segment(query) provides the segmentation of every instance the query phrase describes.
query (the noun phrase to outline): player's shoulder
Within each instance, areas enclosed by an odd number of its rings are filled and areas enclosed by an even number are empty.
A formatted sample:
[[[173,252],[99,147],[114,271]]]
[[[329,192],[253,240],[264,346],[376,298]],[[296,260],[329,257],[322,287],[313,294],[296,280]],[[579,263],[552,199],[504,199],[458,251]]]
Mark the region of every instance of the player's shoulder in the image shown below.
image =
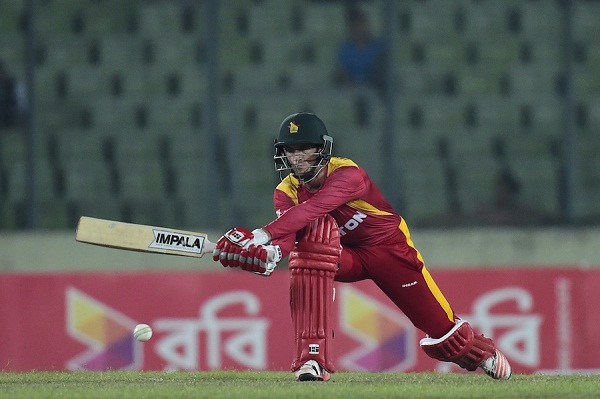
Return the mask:
[[[297,197],[297,189],[299,185],[298,179],[296,178],[290,173],[277,185],[276,190],[277,191],[285,193],[289,198],[296,199]]]
[[[348,158],[338,157],[333,157],[330,159],[329,166],[329,170],[328,168],[329,174],[330,174],[335,171],[342,168],[353,168],[358,169],[360,168],[358,164],[357,164],[352,160]]]

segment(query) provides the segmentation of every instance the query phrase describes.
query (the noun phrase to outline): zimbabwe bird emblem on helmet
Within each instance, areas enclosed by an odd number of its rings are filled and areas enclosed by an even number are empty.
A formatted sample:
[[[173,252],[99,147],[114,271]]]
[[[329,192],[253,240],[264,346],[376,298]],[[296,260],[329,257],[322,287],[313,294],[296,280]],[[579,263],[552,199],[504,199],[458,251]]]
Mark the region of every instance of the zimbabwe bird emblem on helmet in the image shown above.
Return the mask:
[[[299,127],[301,125],[297,124],[296,124],[292,121],[291,121],[289,126],[289,132],[292,133],[298,133]]]

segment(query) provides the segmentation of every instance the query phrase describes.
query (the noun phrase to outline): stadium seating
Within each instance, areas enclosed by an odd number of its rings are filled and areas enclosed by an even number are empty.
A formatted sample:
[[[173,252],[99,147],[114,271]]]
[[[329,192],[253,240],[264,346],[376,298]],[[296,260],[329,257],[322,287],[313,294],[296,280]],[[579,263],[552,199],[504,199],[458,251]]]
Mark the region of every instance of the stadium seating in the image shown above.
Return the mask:
[[[5,130],[0,133],[0,165],[5,168],[10,168],[12,164],[25,162],[27,158],[27,140],[23,133],[18,129],[12,129],[8,130]]]
[[[398,172],[382,176],[382,178],[389,179],[405,188],[401,191],[404,207],[397,209],[410,225],[435,225],[436,220],[448,214],[451,209],[450,202],[446,185],[445,166],[439,157],[425,157],[420,154],[414,154],[404,153],[399,161],[400,168]]]
[[[69,208],[68,223],[72,226],[76,226],[80,216],[86,216],[109,219],[110,220],[124,220],[125,218],[123,207],[120,201],[115,201],[113,194],[101,194],[94,197],[79,197],[74,200],[69,202]]]
[[[63,161],[60,170],[64,187],[64,191],[63,195],[66,200],[74,202],[81,200],[91,200],[95,198],[106,198],[117,192],[117,182],[110,168],[102,161],[91,159],[73,159]]]
[[[154,162],[129,160],[125,163],[118,165],[118,172],[119,180],[118,191],[120,196],[123,200],[127,201],[131,200],[138,201],[150,200],[162,197],[166,192],[166,175],[165,168],[161,164]]]
[[[361,89],[339,90],[332,86],[331,78],[338,45],[346,35],[345,2],[253,0],[219,2],[218,69],[217,131],[207,132],[204,123],[208,120],[206,56],[205,5],[175,0],[153,1],[38,1],[38,42],[36,74],[36,156],[47,169],[37,178],[45,226],[64,226],[61,216],[73,224],[79,211],[152,223],[152,216],[183,225],[201,225],[203,216],[197,201],[205,201],[206,186],[215,187],[220,227],[243,221],[259,225],[272,217],[271,190],[278,180],[272,164],[272,141],[284,116],[300,110],[319,113],[336,139],[333,152],[359,160],[378,182],[394,171],[409,216],[419,225],[457,208],[472,209],[489,194],[495,171],[506,163],[514,166],[524,183],[524,198],[556,214],[561,193],[558,166],[564,125],[564,93],[561,8],[557,2],[520,1],[427,0],[395,3],[392,50],[395,84],[393,160],[386,159],[378,142],[389,135],[383,99]],[[580,168],[575,175],[577,221],[600,214],[594,195],[600,188],[594,173],[600,150],[593,138],[600,120],[600,40],[598,34],[599,2],[574,2],[575,65],[573,78],[576,107],[576,160]],[[0,149],[3,183],[3,216],[24,205],[24,179],[25,144],[19,133],[0,133]],[[25,70],[24,37],[20,20],[24,7],[21,1],[2,2],[0,46],[3,58],[21,80]],[[207,135],[216,134],[219,178],[204,175]],[[382,1],[361,3],[371,20],[374,32],[381,33],[384,27]],[[236,204],[230,197],[250,192],[248,203]],[[23,217],[7,218],[3,226],[22,226]]]
[[[43,229],[70,229],[73,225],[69,217],[69,204],[62,200],[56,200],[44,198],[37,204],[36,223],[36,227]]]

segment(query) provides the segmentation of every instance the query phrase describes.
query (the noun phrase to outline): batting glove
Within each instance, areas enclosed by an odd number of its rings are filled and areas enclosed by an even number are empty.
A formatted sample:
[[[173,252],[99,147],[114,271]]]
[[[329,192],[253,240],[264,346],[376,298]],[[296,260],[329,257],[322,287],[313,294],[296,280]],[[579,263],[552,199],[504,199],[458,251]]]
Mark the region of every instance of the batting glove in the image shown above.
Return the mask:
[[[244,270],[250,271],[260,275],[269,276],[275,268],[277,264],[282,258],[282,253],[280,247],[277,245],[251,245],[248,249],[242,251],[239,259],[240,267]]]
[[[282,254],[279,246],[267,245],[269,238],[267,233],[261,229],[257,229],[252,232],[242,227],[238,227],[230,230],[219,239],[213,252],[213,260],[218,261],[225,267],[239,267],[245,270],[253,272],[257,274],[268,276],[273,271],[277,263],[282,259]]]

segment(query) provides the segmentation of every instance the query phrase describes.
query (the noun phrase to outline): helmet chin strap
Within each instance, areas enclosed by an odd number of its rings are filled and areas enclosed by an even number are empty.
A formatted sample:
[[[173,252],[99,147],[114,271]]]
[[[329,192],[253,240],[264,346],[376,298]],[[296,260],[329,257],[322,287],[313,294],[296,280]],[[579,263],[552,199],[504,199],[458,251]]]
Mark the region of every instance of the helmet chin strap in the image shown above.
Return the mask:
[[[316,178],[319,174],[325,167],[328,163],[329,162],[322,162],[325,160],[321,159],[318,164],[313,166],[310,170],[306,172],[301,176],[298,175],[293,172],[292,172],[294,176],[298,179],[301,184],[305,184],[309,183]]]

